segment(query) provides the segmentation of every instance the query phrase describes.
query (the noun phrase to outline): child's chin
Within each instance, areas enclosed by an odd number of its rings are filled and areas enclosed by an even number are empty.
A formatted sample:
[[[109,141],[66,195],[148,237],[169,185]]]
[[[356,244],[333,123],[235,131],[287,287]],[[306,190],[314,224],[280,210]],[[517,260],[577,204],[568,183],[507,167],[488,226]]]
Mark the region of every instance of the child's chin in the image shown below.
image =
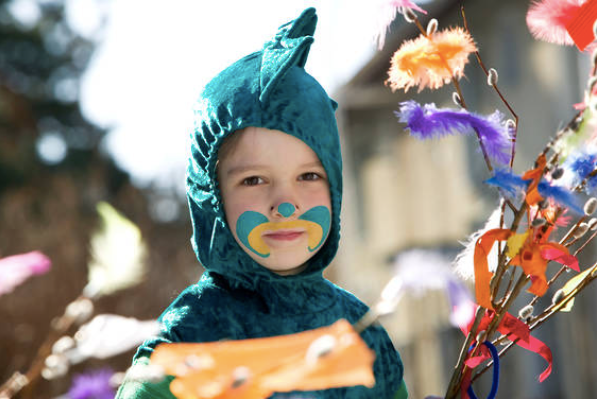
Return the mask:
[[[266,258],[259,258],[261,259],[256,261],[269,270],[274,273],[281,275],[293,275],[298,274],[303,271],[306,267],[306,263],[311,257],[298,257],[273,257],[272,259]],[[275,255],[270,255],[271,257]]]

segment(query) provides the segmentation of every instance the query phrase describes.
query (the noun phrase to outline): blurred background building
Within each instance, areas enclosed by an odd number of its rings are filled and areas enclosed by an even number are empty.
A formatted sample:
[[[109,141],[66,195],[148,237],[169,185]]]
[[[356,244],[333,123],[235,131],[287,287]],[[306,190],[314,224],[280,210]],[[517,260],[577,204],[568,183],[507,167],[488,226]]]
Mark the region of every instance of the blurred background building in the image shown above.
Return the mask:
[[[155,319],[181,290],[198,279],[202,271],[189,245],[191,229],[180,184],[164,185],[164,181],[184,182],[182,176],[153,181],[136,177],[108,152],[105,139],[114,127],[93,123],[81,109],[81,83],[106,35],[107,8],[97,8],[95,30],[83,33],[68,23],[66,2],[59,0],[0,0],[0,258],[37,249],[52,258],[53,268],[47,275],[34,278],[0,299],[0,384],[16,370],[26,371],[56,317],[62,314],[67,304],[80,295],[88,280],[89,242],[99,223],[95,204],[105,200],[139,226],[149,250],[145,279],[137,286],[100,299],[95,305],[95,313],[111,313],[143,319]],[[386,282],[394,275],[394,258],[416,248],[452,260],[469,234],[480,227],[497,205],[498,194],[481,182],[489,176],[474,138],[453,137],[433,142],[419,142],[409,137],[394,115],[400,101],[413,98],[422,103],[451,106],[452,89],[394,94],[384,85],[391,56],[403,40],[417,37],[418,31],[397,16],[382,50],[359,50],[366,58],[354,72],[333,75],[335,66],[342,64],[342,53],[335,53],[326,75],[333,84],[333,96],[341,103],[338,115],[342,135],[345,171],[342,247],[327,276],[372,305]],[[590,60],[575,50],[535,41],[526,28],[525,17],[529,2],[514,0],[464,1],[469,25],[485,63],[499,72],[499,86],[520,117],[515,168],[518,172],[528,169],[549,138],[575,114],[572,105],[581,101]],[[519,348],[503,359],[500,398],[589,398],[597,395],[597,352],[592,333],[597,331],[595,290],[582,293],[571,314],[561,314],[534,333],[552,349],[555,369],[547,381],[540,385],[535,379],[545,367],[543,359]],[[411,397],[443,395],[464,337],[448,323],[449,306],[444,294],[437,291],[404,298],[397,313],[383,320],[404,360]],[[486,82],[483,73],[472,58],[461,83],[466,102],[479,113],[490,114],[497,108],[507,112]],[[462,24],[459,1],[438,0],[424,4],[430,14],[421,17],[424,24],[433,16],[443,27]],[[360,21],[334,17],[321,24],[317,43],[349,42],[347,32]],[[28,398],[52,398],[67,392],[72,375],[51,381],[42,380],[20,396]],[[134,350],[106,361],[90,360],[73,368],[72,373],[108,365],[118,372],[128,368]],[[341,16],[346,2],[302,2],[293,5],[298,11],[308,4],[324,9],[327,15]],[[147,156],[141,148],[119,146],[120,153],[144,153],[148,170],[163,160]],[[31,20],[14,11],[16,4],[34,4],[38,12]],[[320,69],[326,66],[323,48],[313,47],[311,63]],[[157,96],[157,103],[169,101],[148,89],[169,83],[148,83],[143,96]],[[118,106],[118,86],[99,80],[111,90]],[[238,57],[232,53],[223,64],[211,67],[214,73]],[[582,255],[587,264],[597,257],[594,248]],[[486,394],[488,384],[482,379],[477,394]],[[217,15],[225,24],[227,15]],[[179,139],[161,137],[162,142]]]
[[[339,114],[343,139],[346,182],[343,225],[343,245],[334,271],[336,279],[372,305],[385,284],[395,272],[394,258],[412,249],[423,249],[445,255],[445,259],[452,260],[469,234],[481,227],[498,204],[498,193],[482,183],[490,177],[474,137],[449,137],[439,140],[422,142],[410,137],[393,113],[402,101],[414,99],[421,103],[434,103],[439,107],[453,107],[451,85],[435,91],[392,92],[384,84],[392,55],[404,40],[416,38],[420,33],[414,24],[406,24],[400,15],[392,26],[383,49],[375,54],[336,94],[341,106]],[[520,117],[514,170],[520,172],[529,169],[550,138],[575,115],[572,104],[581,103],[590,61],[574,48],[566,48],[534,40],[527,29],[525,19],[529,3],[517,0],[489,0],[484,2],[464,1],[434,2],[425,7],[429,14],[420,18],[424,26],[430,18],[438,18],[441,27],[462,26],[460,7],[464,5],[469,26],[487,68],[495,68],[499,74],[499,88]],[[551,347],[554,357],[554,372],[546,382],[539,384],[536,379],[546,366],[540,357],[522,349],[512,350],[503,360],[499,394],[501,398],[543,398],[594,397],[597,393],[593,378],[597,372],[597,349],[591,335],[597,325],[597,315],[592,311],[597,299],[594,291],[582,294],[577,311],[557,316],[533,333]],[[396,313],[382,322],[389,330],[405,362],[407,382],[412,396],[443,395],[451,375],[464,336],[448,322],[449,304],[441,290],[418,297],[410,296],[401,303]],[[498,109],[511,118],[495,92],[486,83],[485,75],[472,56],[461,84],[466,103],[472,110],[488,115]],[[588,264],[595,259],[596,254],[594,248],[582,256]],[[481,383],[479,394],[488,394],[490,383]],[[553,265],[548,270],[554,272],[560,268]]]

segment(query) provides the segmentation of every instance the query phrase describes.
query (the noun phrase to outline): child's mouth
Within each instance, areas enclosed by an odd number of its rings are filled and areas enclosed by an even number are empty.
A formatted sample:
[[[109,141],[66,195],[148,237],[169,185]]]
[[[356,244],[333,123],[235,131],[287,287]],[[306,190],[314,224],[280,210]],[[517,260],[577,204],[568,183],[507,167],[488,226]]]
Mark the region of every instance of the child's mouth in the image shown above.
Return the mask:
[[[304,231],[286,230],[275,230],[277,231],[267,232],[263,234],[263,237],[274,240],[279,241],[291,241],[297,239],[305,233]]]

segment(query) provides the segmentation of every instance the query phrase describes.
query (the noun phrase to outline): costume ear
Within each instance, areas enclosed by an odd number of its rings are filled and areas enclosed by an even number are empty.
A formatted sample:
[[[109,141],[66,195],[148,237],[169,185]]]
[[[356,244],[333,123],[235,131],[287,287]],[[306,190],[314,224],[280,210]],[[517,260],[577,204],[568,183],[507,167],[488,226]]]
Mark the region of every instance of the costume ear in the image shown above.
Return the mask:
[[[260,102],[265,103],[276,88],[277,83],[281,81],[289,69],[294,66],[304,68],[311,45],[314,41],[313,36],[317,21],[317,16],[314,8],[308,8],[295,20],[281,26],[272,41],[266,43],[263,50],[262,61],[260,73]]]

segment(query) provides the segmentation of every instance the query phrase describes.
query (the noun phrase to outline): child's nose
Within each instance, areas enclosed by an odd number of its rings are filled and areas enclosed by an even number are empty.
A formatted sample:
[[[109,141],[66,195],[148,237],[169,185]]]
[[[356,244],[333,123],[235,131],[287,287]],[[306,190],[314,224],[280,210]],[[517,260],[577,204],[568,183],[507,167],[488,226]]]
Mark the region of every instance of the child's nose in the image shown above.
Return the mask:
[[[275,213],[287,218],[291,216],[295,213],[296,209],[295,205],[292,204],[287,202],[282,202],[284,203],[280,203],[277,207],[271,207],[273,208]]]

